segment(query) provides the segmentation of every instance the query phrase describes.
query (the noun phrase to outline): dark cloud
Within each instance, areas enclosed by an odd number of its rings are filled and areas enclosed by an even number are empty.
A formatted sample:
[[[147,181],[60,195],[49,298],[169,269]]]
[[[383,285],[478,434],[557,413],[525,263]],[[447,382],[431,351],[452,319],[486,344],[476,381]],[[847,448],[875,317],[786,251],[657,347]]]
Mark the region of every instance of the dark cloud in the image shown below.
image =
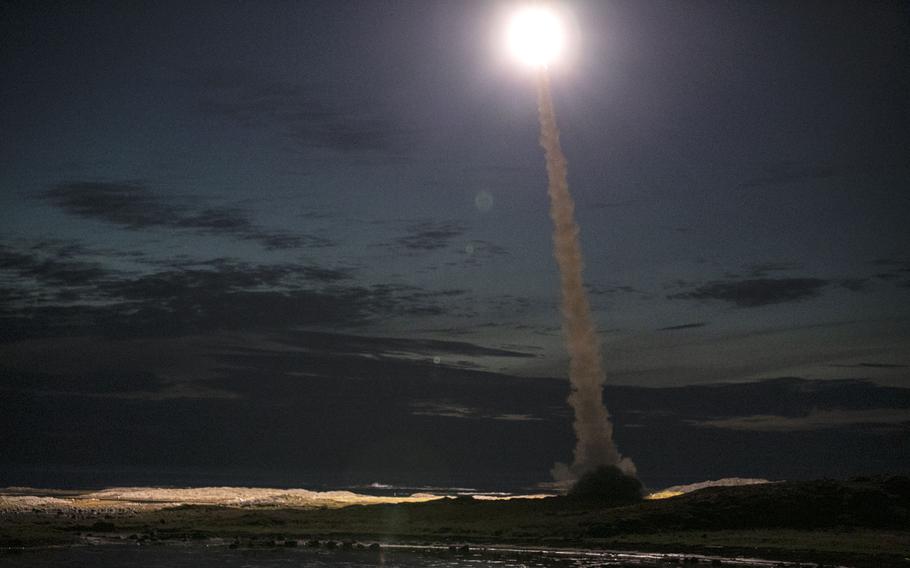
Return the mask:
[[[61,259],[69,259],[74,260],[80,257],[106,257],[139,259],[144,257],[145,253],[137,251],[127,251],[108,248],[88,247],[79,242],[71,240],[45,238],[37,241],[31,240],[19,240],[14,243],[21,249],[54,257]]]
[[[211,400],[230,400],[242,398],[238,394],[227,390],[209,387],[203,384],[182,382],[167,384],[160,384],[149,390],[134,390],[110,393],[86,393],[78,391],[48,391],[34,393],[45,396],[75,396],[97,398],[103,398],[115,400],[144,401]]]
[[[515,422],[542,421],[544,418],[525,413],[500,413],[480,408],[469,407],[448,401],[421,401],[412,402],[411,416],[423,416],[441,418],[447,418],[481,420],[501,420]]]
[[[133,229],[161,226],[179,226],[181,211],[166,204],[143,185],[128,183],[117,183],[74,181],[58,185],[44,192],[41,196],[69,214],[85,218],[101,220]]]
[[[294,265],[294,269],[307,280],[311,281],[327,283],[336,283],[340,281],[352,279],[350,271],[342,269],[333,269],[315,266],[298,266]]]
[[[452,240],[463,235],[467,229],[463,224],[456,222],[426,222],[413,225],[407,228],[407,234],[394,240],[394,245],[412,251],[429,251],[447,248]]]
[[[869,286],[869,279],[865,278],[856,278],[854,279],[844,279],[837,281],[837,285],[848,290],[855,292],[862,292],[868,290]]]
[[[271,329],[295,326],[352,326],[366,323],[376,312],[375,301],[370,291],[347,288],[339,290],[253,291],[210,290],[202,287],[187,287],[181,279],[171,280],[158,276],[123,285],[118,290],[123,295],[120,300],[104,305],[38,305],[6,310],[0,314],[0,341],[14,341],[26,338],[86,335],[115,336],[176,336],[210,332]]]
[[[249,240],[259,242],[267,249],[274,250],[278,250],[300,248],[320,248],[333,247],[336,243],[330,239],[313,235],[309,235],[271,232],[262,230],[254,230],[254,231],[239,234],[238,238],[245,240]]]
[[[208,387],[202,384],[182,383],[173,383],[168,385],[156,384],[147,390],[129,390],[113,392],[88,392],[83,388],[75,390],[61,390],[57,385],[53,388],[43,389],[32,388],[28,390],[29,394],[42,397],[84,397],[100,399],[146,401],[171,401],[184,399],[239,399],[239,395],[230,391]],[[51,381],[55,383],[60,382],[58,377],[50,377]]]
[[[193,263],[178,261],[172,266],[139,275],[109,272],[93,266],[84,267],[79,263],[62,263],[66,271],[55,265],[52,270],[20,254],[9,253],[6,262],[18,271],[28,271],[54,281],[46,289],[57,293],[56,301],[13,303],[18,296],[30,297],[28,290],[13,286],[4,288],[3,298],[11,300],[0,306],[0,324],[3,342],[30,337],[49,337],[79,334],[145,336],[175,336],[224,330],[280,330],[298,326],[351,327],[390,317],[432,315],[468,316],[471,312],[460,304],[465,291],[454,289],[431,290],[400,284],[354,285],[349,271],[309,265],[285,264],[253,264],[224,259]],[[89,276],[93,285],[85,295],[81,290],[67,298],[72,282],[81,283]]]
[[[410,145],[412,130],[390,118],[390,114],[377,101],[365,99],[340,98],[331,94],[331,85],[302,85],[273,80],[261,74],[252,73],[239,69],[210,69],[201,71],[202,79],[195,78],[191,80],[199,90],[200,101],[196,109],[204,114],[233,122],[250,128],[266,128],[280,133],[297,149],[327,149],[348,154],[363,154],[378,153],[387,157],[399,154]]]
[[[379,316],[434,314],[447,313],[448,309],[440,300],[463,294],[458,290],[430,291],[402,285],[379,284],[370,286],[339,285],[350,277],[344,271],[286,264],[274,265],[258,265],[223,263],[209,269],[177,270],[160,272],[111,285],[107,289],[110,296],[121,300],[146,302],[152,311],[161,314],[162,310],[184,325],[189,324],[200,329],[264,329],[300,325],[344,326],[359,325]],[[315,284],[320,288],[307,288]]]
[[[458,252],[460,258],[443,262],[442,265],[448,267],[479,267],[492,260],[508,256],[510,255],[509,251],[504,248],[491,242],[483,240],[474,239],[467,242]],[[434,266],[432,269],[439,268]]]
[[[708,283],[698,287],[692,291],[669,295],[670,299],[720,300],[732,303],[740,307],[756,307],[773,304],[799,301],[818,296],[823,288],[828,285],[828,281],[814,278],[787,278],[783,279],[753,279],[737,281],[721,281]]]
[[[496,257],[506,256],[510,255],[509,251],[505,248],[485,240],[473,239],[466,244],[462,252],[470,258],[467,260],[484,260]]]
[[[29,294],[27,294],[19,288],[9,287],[0,287],[0,309],[7,304],[27,298]]]
[[[876,408],[857,410],[834,409],[828,410],[813,410],[802,416],[793,417],[773,415],[755,415],[690,421],[690,423],[698,427],[760,432],[793,432],[864,427],[869,427],[906,429],[910,428],[910,408]]]
[[[46,285],[59,286],[83,286],[97,283],[107,274],[98,263],[70,260],[64,258],[73,254],[76,249],[51,251],[51,256],[44,255],[32,250],[23,250],[0,244],[0,275],[4,272],[12,273],[23,278],[32,278]]]
[[[533,301],[528,297],[509,294],[502,294],[487,298],[486,303],[491,313],[496,313],[507,314],[511,316],[516,316],[524,312],[534,306],[538,307],[543,306],[550,307],[556,302],[550,299]]]
[[[325,247],[333,244],[330,240],[317,236],[269,231],[255,225],[246,212],[238,208],[207,208],[196,211],[178,200],[170,201],[141,184],[101,182],[72,181],[59,184],[42,193],[41,197],[69,214],[83,218],[108,222],[130,230],[147,229],[162,227],[189,230],[198,234],[223,235],[238,239],[258,242],[267,249],[285,249],[305,247]]]
[[[124,279],[110,283],[104,287],[104,292],[110,297],[129,301],[138,300],[158,300],[182,296],[191,291],[200,290],[215,295],[241,291],[262,287],[273,289],[277,286],[288,287],[290,277],[298,274],[293,265],[252,265],[241,263],[217,262],[209,264],[210,268],[182,269],[157,272],[129,279]]]
[[[896,273],[880,273],[873,275],[873,277],[882,280],[896,280],[900,278],[900,275]]]
[[[831,365],[832,367],[845,368],[876,368],[889,369],[906,368],[910,368],[910,366],[906,365],[862,362],[864,363],[852,364],[837,364]]]
[[[246,233],[253,229],[253,224],[240,209],[232,208],[215,208],[205,210],[197,214],[185,216],[176,222],[176,226],[189,228],[206,229],[216,232]]]
[[[631,300],[630,296],[646,301],[654,299],[654,296],[649,293],[635,287],[626,285],[605,285],[589,284],[585,286],[591,300],[592,308],[596,310],[610,309],[614,306],[616,302],[627,302]]]
[[[433,356],[438,355],[487,356],[517,358],[526,358],[536,356],[521,351],[492,348],[461,341],[367,336],[310,331],[294,331],[273,338],[276,342],[299,347],[303,346],[323,353],[367,355],[371,357],[413,355]]]
[[[606,296],[611,297],[620,294],[629,294],[633,293],[642,294],[641,291],[633,287],[625,285],[617,286],[602,286],[588,285],[587,288],[588,293],[595,296]]]
[[[879,266],[899,267],[900,270],[906,271],[910,271],[910,261],[903,259],[885,258],[875,259],[876,260],[871,261],[871,264]]]
[[[871,264],[885,270],[885,271],[874,274],[872,277],[877,279],[889,281],[898,280],[907,276],[907,273],[910,273],[910,261],[903,258],[897,259],[887,258],[873,260]],[[910,287],[910,280],[905,280],[895,285],[902,287]]]
[[[746,269],[751,277],[765,277],[770,272],[789,271],[799,269],[803,266],[798,263],[785,261],[783,262],[768,262],[752,264],[747,266]]]
[[[676,278],[676,279],[663,283],[661,287],[664,290],[682,290],[696,286],[697,282],[690,281]]]
[[[82,334],[117,336],[175,336],[224,330],[252,330],[285,329],[295,326],[349,327],[362,325],[380,318],[428,315],[470,315],[461,300],[466,291],[453,289],[429,290],[402,284],[377,284],[366,286],[354,285],[351,270],[307,264],[282,263],[256,264],[222,258],[205,261],[186,259],[159,260],[139,259],[151,271],[132,273],[107,269],[100,264],[83,260],[93,253],[78,245],[43,242],[35,244],[0,245],[0,341],[7,342],[32,337],[56,337]]]
[[[697,322],[695,323],[690,323],[658,328],[658,331],[670,331],[688,329],[704,327],[707,324],[704,322]]]
[[[468,291],[460,289],[429,290],[405,284],[376,284],[368,288],[375,305],[377,314],[382,313],[389,315],[405,316],[416,315],[446,315],[460,317],[469,317],[475,315],[470,306],[471,302],[463,302]]]

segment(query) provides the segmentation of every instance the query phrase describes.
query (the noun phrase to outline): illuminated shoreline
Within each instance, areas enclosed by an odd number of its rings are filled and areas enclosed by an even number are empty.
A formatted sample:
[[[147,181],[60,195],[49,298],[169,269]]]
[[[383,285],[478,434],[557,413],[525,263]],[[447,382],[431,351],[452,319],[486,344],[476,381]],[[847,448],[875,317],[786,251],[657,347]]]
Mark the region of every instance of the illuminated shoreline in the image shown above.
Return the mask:
[[[284,489],[241,487],[199,487],[177,488],[139,487],[118,487],[88,492],[43,490],[28,488],[13,487],[0,490],[0,511],[11,512],[101,511],[115,513],[134,511],[151,511],[190,505],[207,506],[312,509],[338,508],[356,505],[367,505],[417,503],[462,497],[469,497],[479,500],[539,499],[552,497],[553,494],[506,495],[493,493],[478,493],[447,495],[428,493],[415,493],[404,496],[367,495],[350,491],[312,491],[304,489]],[[47,494],[60,492],[61,496]]]

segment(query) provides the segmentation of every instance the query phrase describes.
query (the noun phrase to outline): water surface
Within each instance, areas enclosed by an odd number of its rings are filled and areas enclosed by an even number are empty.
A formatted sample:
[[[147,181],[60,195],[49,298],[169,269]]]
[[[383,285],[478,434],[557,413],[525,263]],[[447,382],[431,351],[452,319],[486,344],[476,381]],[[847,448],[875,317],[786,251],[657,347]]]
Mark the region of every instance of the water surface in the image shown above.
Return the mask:
[[[505,548],[453,552],[444,548],[422,547],[386,547],[379,551],[332,551],[303,548],[233,549],[223,545],[175,544],[144,546],[121,544],[60,547],[0,553],[0,567],[91,567],[107,568],[132,566],[141,567],[197,568],[267,568],[292,566],[306,568],[374,568],[378,566],[409,568],[476,568],[480,566],[493,566],[499,568],[590,568],[607,566],[620,568],[670,566],[682,561],[683,556],[610,552],[564,551]],[[772,562],[724,559],[721,565],[742,568],[768,568]],[[712,566],[711,559],[701,558],[700,563],[691,565]]]

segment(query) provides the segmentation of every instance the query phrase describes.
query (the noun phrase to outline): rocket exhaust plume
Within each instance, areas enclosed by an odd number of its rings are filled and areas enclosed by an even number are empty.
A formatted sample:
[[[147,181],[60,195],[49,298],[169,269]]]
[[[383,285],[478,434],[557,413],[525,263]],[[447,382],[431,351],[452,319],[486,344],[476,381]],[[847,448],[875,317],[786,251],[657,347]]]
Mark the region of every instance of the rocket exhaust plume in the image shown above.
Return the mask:
[[[602,398],[605,379],[599,342],[583,283],[583,261],[578,236],[579,230],[574,218],[574,202],[569,192],[567,177],[567,162],[561,148],[547,72],[543,67],[538,75],[538,104],[541,129],[540,142],[545,151],[550,202],[550,215],[554,224],[554,253],[560,273],[563,327],[570,364],[569,371],[571,390],[568,401],[574,410],[574,429],[577,438],[573,464],[556,463],[552,471],[555,480],[568,485],[587,473],[603,466],[615,466],[627,475],[634,477],[636,472],[633,462],[621,456],[613,440],[613,426]]]

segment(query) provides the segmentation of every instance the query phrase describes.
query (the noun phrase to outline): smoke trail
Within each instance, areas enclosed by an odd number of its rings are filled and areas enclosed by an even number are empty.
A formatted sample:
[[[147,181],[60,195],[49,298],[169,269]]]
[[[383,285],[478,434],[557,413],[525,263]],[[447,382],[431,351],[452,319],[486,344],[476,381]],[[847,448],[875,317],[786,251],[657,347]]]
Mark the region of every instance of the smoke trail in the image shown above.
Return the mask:
[[[582,278],[583,262],[578,236],[578,227],[574,219],[574,202],[569,192],[567,180],[567,162],[560,146],[558,129],[546,70],[541,70],[538,81],[538,101],[541,130],[540,142],[545,151],[549,183],[550,214],[554,224],[554,252],[561,278],[563,325],[566,344],[570,359],[570,376],[571,390],[568,401],[575,411],[574,429],[577,439],[572,466],[557,463],[551,471],[557,481],[568,483],[600,466],[616,466],[628,475],[635,476],[635,467],[631,460],[620,455],[612,439],[613,429],[609,414],[603,403],[602,395],[605,378],[599,344]]]

